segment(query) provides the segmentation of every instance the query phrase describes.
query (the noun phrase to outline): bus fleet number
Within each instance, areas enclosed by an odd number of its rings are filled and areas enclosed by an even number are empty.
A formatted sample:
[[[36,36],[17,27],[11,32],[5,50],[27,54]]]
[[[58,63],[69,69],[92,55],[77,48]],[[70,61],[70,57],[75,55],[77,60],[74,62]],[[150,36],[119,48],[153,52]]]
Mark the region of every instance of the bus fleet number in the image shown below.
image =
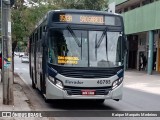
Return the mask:
[[[97,84],[110,84],[112,82],[109,80],[99,80],[98,79]]]

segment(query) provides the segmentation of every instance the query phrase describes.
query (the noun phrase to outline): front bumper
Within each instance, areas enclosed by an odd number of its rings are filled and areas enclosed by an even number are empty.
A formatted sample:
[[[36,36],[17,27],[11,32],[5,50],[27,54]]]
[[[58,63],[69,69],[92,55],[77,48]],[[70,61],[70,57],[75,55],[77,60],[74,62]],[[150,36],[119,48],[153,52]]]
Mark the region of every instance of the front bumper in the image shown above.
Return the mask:
[[[63,90],[56,86],[51,82],[49,82],[51,81],[47,79],[46,82],[46,99],[117,99],[121,100],[122,98],[122,91],[123,83],[121,83],[118,87],[113,90],[111,90],[107,93],[109,94],[103,95],[69,95],[66,90]]]

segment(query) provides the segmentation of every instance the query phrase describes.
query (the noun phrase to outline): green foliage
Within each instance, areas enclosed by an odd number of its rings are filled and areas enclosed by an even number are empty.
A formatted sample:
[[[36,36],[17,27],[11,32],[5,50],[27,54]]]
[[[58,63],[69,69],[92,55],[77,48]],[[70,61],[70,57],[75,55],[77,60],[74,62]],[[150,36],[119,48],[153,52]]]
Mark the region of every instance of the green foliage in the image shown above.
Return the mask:
[[[52,3],[56,4],[56,5],[60,7],[58,8],[71,9],[79,9],[94,10],[101,10],[107,7],[108,0],[52,0]]]
[[[30,7],[24,6],[24,0],[16,0],[15,6],[12,9],[12,35],[13,41],[21,41],[20,44],[21,46],[26,45],[26,41],[24,38],[28,39],[27,38],[35,27],[36,24],[45,13],[47,13],[47,11],[57,9],[84,9],[97,10],[101,10],[105,8],[108,0],[47,0],[48,1],[46,4],[46,0],[33,0],[32,5],[32,7]],[[37,6],[36,7],[34,3],[33,3],[34,2],[39,5]],[[23,44],[21,43],[22,41],[23,43]]]
[[[86,9],[93,10],[101,10],[107,7],[107,1],[105,0],[84,0],[84,5]]]

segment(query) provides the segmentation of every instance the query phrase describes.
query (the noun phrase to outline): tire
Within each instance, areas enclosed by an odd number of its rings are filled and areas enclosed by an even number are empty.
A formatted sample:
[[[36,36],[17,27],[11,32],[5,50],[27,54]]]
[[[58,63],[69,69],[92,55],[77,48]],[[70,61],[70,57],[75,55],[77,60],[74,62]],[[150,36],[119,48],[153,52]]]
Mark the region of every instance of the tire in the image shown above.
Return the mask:
[[[32,88],[35,89],[36,88],[35,85],[34,81],[32,79]]]

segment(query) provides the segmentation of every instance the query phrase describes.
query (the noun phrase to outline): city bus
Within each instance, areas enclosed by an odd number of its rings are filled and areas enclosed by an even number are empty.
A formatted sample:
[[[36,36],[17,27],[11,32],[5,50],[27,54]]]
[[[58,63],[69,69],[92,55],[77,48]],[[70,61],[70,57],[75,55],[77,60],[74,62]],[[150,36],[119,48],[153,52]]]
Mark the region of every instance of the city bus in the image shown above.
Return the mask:
[[[112,99],[118,101],[122,99],[122,93],[124,73],[124,59],[126,46],[124,30],[124,25],[122,16],[104,11],[80,10],[52,10],[47,13],[37,24],[35,30],[31,34],[29,38],[29,63],[30,75],[32,82],[32,87],[38,89],[43,95],[46,101],[50,100],[63,99],[82,99],[89,100],[91,99],[96,101],[99,103],[103,103],[105,99]]]

